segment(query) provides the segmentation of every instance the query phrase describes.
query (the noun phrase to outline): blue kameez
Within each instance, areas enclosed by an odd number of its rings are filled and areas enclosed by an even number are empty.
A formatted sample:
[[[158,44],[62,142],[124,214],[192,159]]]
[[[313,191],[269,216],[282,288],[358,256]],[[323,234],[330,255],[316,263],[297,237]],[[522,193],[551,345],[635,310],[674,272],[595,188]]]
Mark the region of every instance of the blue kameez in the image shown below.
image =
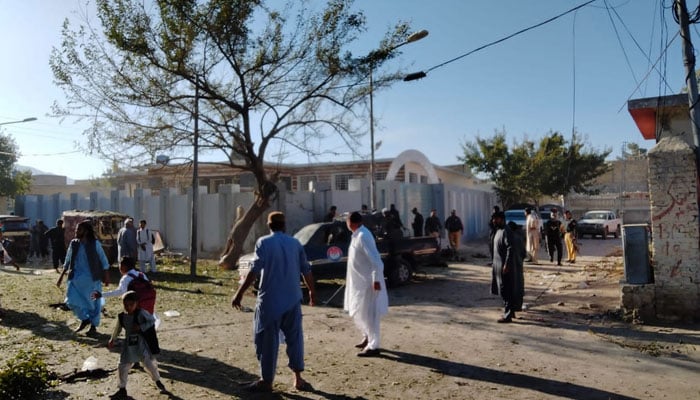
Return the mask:
[[[72,277],[68,280],[65,303],[73,312],[80,321],[89,320],[93,326],[99,326],[101,315],[101,311],[105,301],[102,297],[93,301],[90,297],[94,291],[102,292],[102,279],[94,280],[89,267],[87,254],[85,250],[85,243],[81,242],[76,255],[72,254],[72,246],[68,248],[64,264],[64,268],[69,268],[73,256],[76,256],[76,260]],[[103,270],[109,269],[109,263],[105,254],[99,241],[95,241],[96,250],[100,264]]]

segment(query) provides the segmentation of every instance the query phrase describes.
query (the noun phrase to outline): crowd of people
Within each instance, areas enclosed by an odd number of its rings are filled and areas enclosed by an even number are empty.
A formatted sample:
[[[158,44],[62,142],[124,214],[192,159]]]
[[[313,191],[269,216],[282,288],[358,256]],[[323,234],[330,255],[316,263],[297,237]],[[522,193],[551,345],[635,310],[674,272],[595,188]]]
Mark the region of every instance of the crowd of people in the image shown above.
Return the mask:
[[[57,286],[67,277],[65,303],[80,322],[75,332],[80,332],[89,327],[88,334],[94,334],[100,322],[106,298],[121,296],[124,311],[118,317],[108,345],[111,349],[122,330],[125,334],[118,370],[119,380],[117,397],[126,397],[127,374],[136,363],[143,363],[151,378],[161,392],[167,393],[158,373],[157,356],[160,350],[155,329],[159,321],[155,311],[155,290],[148,276],[157,273],[153,253],[154,235],[147,227],[146,220],[141,220],[137,231],[132,218],[127,218],[118,234],[117,244],[121,278],[116,289],[103,292],[103,285],[109,285],[109,262],[89,220],[78,223],[74,237],[66,249],[64,242],[65,233],[61,219],[50,229],[37,220],[36,228],[51,246],[55,268],[63,267]],[[260,378],[245,387],[250,392],[272,392],[280,341],[285,341],[295,389],[308,390],[311,385],[300,376],[304,369],[304,341],[301,306],[302,298],[299,282],[300,275],[308,289],[310,306],[316,305],[316,293],[311,268],[301,243],[286,233],[286,216],[276,210],[268,215],[267,222],[271,234],[258,238],[250,271],[233,296],[230,305],[240,310],[243,293],[258,280],[253,340],[257,359],[260,365]],[[562,237],[566,245],[568,263],[576,262],[576,221],[568,210],[561,220],[556,209],[552,209],[550,217],[543,225],[532,207],[525,210],[526,221],[523,227],[511,222],[506,224],[505,213],[496,206],[490,219],[489,251],[491,255],[492,275],[491,292],[503,298],[504,310],[497,323],[510,323],[523,308],[524,286],[523,262],[538,263],[539,245],[544,231],[550,262],[560,265],[563,257]],[[362,339],[355,345],[359,350],[357,357],[375,357],[381,354],[380,320],[388,311],[388,298],[384,276],[384,265],[376,245],[374,234],[364,223],[368,213],[364,206],[362,211],[349,213],[344,222],[351,233],[345,284],[344,308],[357,327]],[[456,259],[464,229],[464,224],[453,209],[443,225],[434,208],[425,220],[417,208],[413,208],[412,234],[440,238],[445,229],[452,259]],[[392,205],[384,210],[380,231],[388,235],[404,229],[398,210]],[[333,206],[324,220],[335,220],[337,208]]]
[[[78,223],[75,232],[75,238],[71,240],[67,250],[58,238],[59,232],[63,233],[62,221],[58,221],[55,229],[49,230],[54,254],[54,267],[61,258],[61,247],[64,252],[63,268],[56,283],[59,289],[67,276],[65,303],[80,322],[74,332],[78,333],[89,327],[87,334],[92,335],[96,334],[101,321],[102,313],[106,298],[120,296],[125,310],[119,314],[107,347],[112,348],[121,331],[125,331],[118,371],[118,390],[113,398],[127,398],[126,386],[129,370],[141,361],[161,393],[168,393],[160,379],[157,364],[157,356],[160,351],[155,330],[158,320],[155,310],[155,290],[146,273],[145,267],[147,263],[152,276],[156,270],[153,249],[155,237],[146,227],[146,220],[140,221],[140,228],[136,231],[132,218],[127,218],[118,234],[117,247],[120,263],[121,278],[117,288],[109,291],[103,291],[103,287],[109,285],[109,263],[101,243],[97,238],[92,221],[86,220]],[[136,270],[137,259],[141,267],[141,271]]]

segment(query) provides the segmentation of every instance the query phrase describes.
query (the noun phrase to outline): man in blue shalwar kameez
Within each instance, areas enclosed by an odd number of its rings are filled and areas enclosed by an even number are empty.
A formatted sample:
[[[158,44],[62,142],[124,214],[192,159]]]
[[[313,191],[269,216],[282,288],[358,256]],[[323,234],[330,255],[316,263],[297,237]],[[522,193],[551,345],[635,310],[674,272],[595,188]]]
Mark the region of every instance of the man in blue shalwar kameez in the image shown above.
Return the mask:
[[[241,301],[244,293],[256,279],[260,278],[254,318],[254,339],[256,355],[260,363],[261,378],[246,387],[253,392],[271,392],[276,368],[280,337],[280,330],[284,335],[284,339],[287,345],[288,365],[294,373],[294,385],[296,389],[303,390],[311,386],[301,378],[301,373],[304,369],[304,352],[301,307],[302,295],[299,283],[301,274],[309,291],[309,305],[313,306],[315,302],[315,294],[313,277],[303,248],[298,240],[284,233],[285,227],[285,215],[278,211],[268,214],[268,226],[271,231],[269,235],[259,238],[255,247],[255,254],[250,271],[232,299],[232,306],[237,309],[241,309]]]

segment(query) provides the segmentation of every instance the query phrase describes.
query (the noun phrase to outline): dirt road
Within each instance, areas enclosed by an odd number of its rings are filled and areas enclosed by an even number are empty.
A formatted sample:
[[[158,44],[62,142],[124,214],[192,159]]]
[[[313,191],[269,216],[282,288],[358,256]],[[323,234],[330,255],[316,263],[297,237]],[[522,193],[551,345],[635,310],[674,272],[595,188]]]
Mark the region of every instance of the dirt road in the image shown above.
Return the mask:
[[[496,324],[502,307],[499,299],[489,294],[490,270],[482,256],[486,246],[477,243],[464,249],[465,261],[442,268],[422,268],[412,284],[390,291],[390,313],[382,321],[383,351],[380,358],[365,359],[356,357],[353,345],[359,338],[353,324],[341,310],[342,292],[326,306],[303,307],[307,366],[304,374],[315,389],[307,393],[293,390],[282,345],[274,394],[249,396],[237,384],[256,378],[258,370],[252,344],[251,313],[234,311],[228,303],[238,274],[218,271],[215,267],[203,268],[201,278],[187,279],[187,263],[161,267],[158,310],[179,310],[180,317],[165,318],[159,332],[161,344],[160,370],[171,395],[159,394],[143,371],[130,373],[129,392],[134,399],[196,399],[227,398],[320,399],[682,399],[700,398],[697,381],[700,371],[700,332],[697,326],[645,326],[622,322],[619,317],[619,281],[622,276],[621,256],[602,257],[585,254],[620,254],[619,240],[588,240],[583,241],[584,254],[576,264],[558,267],[547,262],[526,266],[526,310],[511,324]],[[35,286],[45,292],[56,276],[51,270],[23,270],[19,275],[5,268],[0,274],[3,290],[2,304],[7,310],[1,324],[0,347],[3,362],[22,346],[42,349],[52,369],[64,371],[79,367],[89,355],[97,356],[99,368],[115,368],[119,355],[102,347],[111,329],[118,302],[108,303],[109,315],[96,338],[76,335],[69,330],[78,322],[67,312],[47,309],[48,298],[27,296]],[[51,391],[51,399],[100,399],[116,391],[116,372],[103,379],[60,385]],[[319,298],[326,299],[338,288],[338,282],[321,282]],[[255,299],[248,297],[243,304],[252,307]]]

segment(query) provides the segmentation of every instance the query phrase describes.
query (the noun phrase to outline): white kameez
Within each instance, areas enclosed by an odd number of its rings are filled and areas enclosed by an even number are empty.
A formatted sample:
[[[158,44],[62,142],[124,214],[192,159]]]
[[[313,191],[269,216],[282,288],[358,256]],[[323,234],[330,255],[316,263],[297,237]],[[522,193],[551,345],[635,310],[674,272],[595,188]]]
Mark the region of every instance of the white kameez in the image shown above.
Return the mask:
[[[527,216],[526,221],[526,251],[531,258],[536,261],[539,248],[540,241],[541,235],[540,228],[540,221],[533,212]]]
[[[376,246],[375,239],[369,230],[363,224],[352,234],[352,238],[348,252],[346,287],[344,301],[344,310],[348,312],[358,327],[368,339],[367,349],[379,349],[380,343],[380,334],[379,325],[380,317],[388,313],[388,297],[384,277],[384,266]],[[380,282],[380,290],[374,290],[374,282]]]
[[[156,272],[155,256],[153,246],[154,237],[152,232],[147,229],[139,229],[137,232],[138,256],[139,266],[142,272],[148,272],[144,264],[148,263],[151,271]]]

